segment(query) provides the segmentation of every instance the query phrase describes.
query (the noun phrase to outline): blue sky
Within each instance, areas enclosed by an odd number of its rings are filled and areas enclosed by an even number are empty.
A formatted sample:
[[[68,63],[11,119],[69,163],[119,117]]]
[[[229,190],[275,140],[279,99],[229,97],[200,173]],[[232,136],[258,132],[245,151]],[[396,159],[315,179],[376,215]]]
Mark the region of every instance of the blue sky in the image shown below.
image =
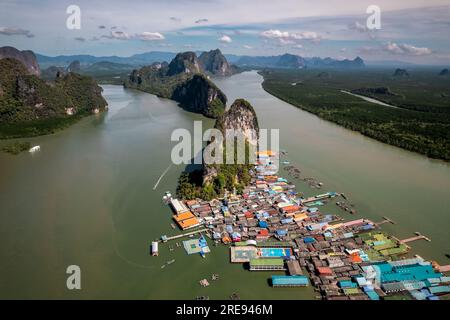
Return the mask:
[[[127,56],[148,51],[168,51],[207,50],[219,48],[224,52],[245,55],[273,55],[287,52],[309,57],[313,56],[341,58],[352,58],[360,56],[367,60],[399,60],[416,63],[431,64],[450,64],[450,5],[448,0],[400,0],[396,1],[374,0],[314,0],[249,0],[245,1],[223,0],[160,0],[134,1],[112,0],[92,1],[78,0],[62,1],[0,0],[0,45],[9,45],[49,55],[72,54],[113,55]],[[366,26],[367,7],[374,4],[381,8],[381,30],[369,31]],[[81,30],[70,30],[66,28],[67,10],[68,5],[78,5],[81,10]]]

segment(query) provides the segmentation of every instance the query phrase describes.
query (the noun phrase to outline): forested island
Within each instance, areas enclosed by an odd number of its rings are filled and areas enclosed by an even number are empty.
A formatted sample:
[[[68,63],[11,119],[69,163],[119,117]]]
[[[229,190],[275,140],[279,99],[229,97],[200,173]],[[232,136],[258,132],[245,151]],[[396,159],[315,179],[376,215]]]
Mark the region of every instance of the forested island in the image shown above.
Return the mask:
[[[367,68],[363,70],[334,70],[320,71],[312,69],[306,70],[284,70],[268,69],[261,72],[264,78],[263,87],[269,93],[291,104],[325,119],[380,141],[411,151],[423,154],[429,157],[450,161],[450,78],[441,75],[433,69],[402,70]],[[395,107],[385,106],[365,101],[361,98],[346,94],[343,90],[376,99]]]
[[[107,106],[107,102],[102,96],[102,88],[98,86],[95,80],[90,77],[71,72],[63,73],[58,73],[53,81],[43,80],[40,76],[40,71],[34,55],[31,51],[20,51],[11,47],[2,47],[0,51],[0,139],[36,136],[52,133],[59,129],[64,128],[87,115],[104,111]]]

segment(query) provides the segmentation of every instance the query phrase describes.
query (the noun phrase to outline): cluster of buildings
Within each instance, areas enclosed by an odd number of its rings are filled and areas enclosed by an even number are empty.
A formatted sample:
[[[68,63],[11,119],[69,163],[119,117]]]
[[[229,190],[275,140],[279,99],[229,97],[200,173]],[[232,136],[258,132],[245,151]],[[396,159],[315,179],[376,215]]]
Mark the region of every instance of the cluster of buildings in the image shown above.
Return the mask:
[[[273,287],[300,287],[312,284],[324,299],[373,300],[395,296],[408,298],[433,300],[450,293],[450,278],[437,271],[435,266],[419,257],[412,259],[401,259],[402,255],[408,253],[409,247],[397,239],[379,231],[378,226],[372,221],[365,219],[345,221],[339,216],[321,213],[320,208],[326,200],[340,196],[336,193],[330,192],[307,198],[300,197],[294,186],[285,179],[276,175],[273,158],[277,156],[271,152],[258,153],[258,161],[252,174],[251,184],[239,195],[232,195],[210,201],[195,200],[183,201],[171,198],[171,205],[175,213],[174,220],[184,230],[201,226],[207,228],[207,235],[217,243],[230,244],[230,259],[232,263],[244,263],[251,272],[265,271],[273,273],[269,280]]]

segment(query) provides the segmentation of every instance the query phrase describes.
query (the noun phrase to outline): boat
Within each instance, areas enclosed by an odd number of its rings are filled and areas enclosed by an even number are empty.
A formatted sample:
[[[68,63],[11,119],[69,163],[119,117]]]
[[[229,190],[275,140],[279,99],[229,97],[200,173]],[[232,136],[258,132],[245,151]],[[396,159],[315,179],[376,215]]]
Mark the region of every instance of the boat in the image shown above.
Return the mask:
[[[290,163],[289,161],[282,161],[282,164],[287,165],[291,164]]]
[[[34,146],[28,150],[30,151],[28,152],[33,153],[39,151],[40,151],[40,147],[38,144],[37,146]]]
[[[167,265],[169,265],[175,262],[175,259],[173,259],[169,261],[168,260]]]

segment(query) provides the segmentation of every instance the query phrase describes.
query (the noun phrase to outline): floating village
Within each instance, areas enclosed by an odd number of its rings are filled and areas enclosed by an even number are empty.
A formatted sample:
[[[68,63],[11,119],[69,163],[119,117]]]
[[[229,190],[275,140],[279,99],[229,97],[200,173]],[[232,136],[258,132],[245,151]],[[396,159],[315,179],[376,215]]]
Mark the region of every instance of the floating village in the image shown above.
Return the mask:
[[[337,215],[323,213],[320,208],[329,201],[334,201],[338,207],[349,214],[356,212],[345,195],[334,192],[327,192],[311,197],[303,197],[288,180],[277,175],[278,171],[279,156],[270,150],[257,153],[257,162],[253,171],[251,183],[240,195],[228,194],[223,198],[205,201],[198,199],[184,201],[174,198],[168,191],[164,197],[165,202],[172,208],[174,223],[184,232],[173,237],[163,236],[151,244],[151,254],[158,255],[158,244],[165,245],[182,238],[188,238],[181,243],[176,242],[177,247],[183,247],[187,254],[197,254],[204,257],[211,251],[207,242],[229,246],[230,263],[244,264],[248,272],[267,272],[270,284],[273,288],[284,287],[300,288],[313,285],[318,298],[330,300],[365,300],[398,299],[433,300],[448,299],[450,291],[450,265],[444,266],[411,254],[408,243],[414,241],[432,241],[418,232],[410,238],[401,240],[382,231],[380,225],[394,222],[386,217],[377,223],[363,218],[347,221]],[[287,174],[299,178],[301,172],[287,161],[281,161]],[[312,188],[322,189],[323,184],[312,178],[305,178],[305,182]],[[210,285],[208,279],[200,279],[199,284],[206,287]],[[233,293],[230,299],[239,299],[238,293]],[[217,280],[220,276],[214,273],[210,280]],[[209,299],[204,295],[196,299]],[[161,267],[175,262],[171,260]]]

